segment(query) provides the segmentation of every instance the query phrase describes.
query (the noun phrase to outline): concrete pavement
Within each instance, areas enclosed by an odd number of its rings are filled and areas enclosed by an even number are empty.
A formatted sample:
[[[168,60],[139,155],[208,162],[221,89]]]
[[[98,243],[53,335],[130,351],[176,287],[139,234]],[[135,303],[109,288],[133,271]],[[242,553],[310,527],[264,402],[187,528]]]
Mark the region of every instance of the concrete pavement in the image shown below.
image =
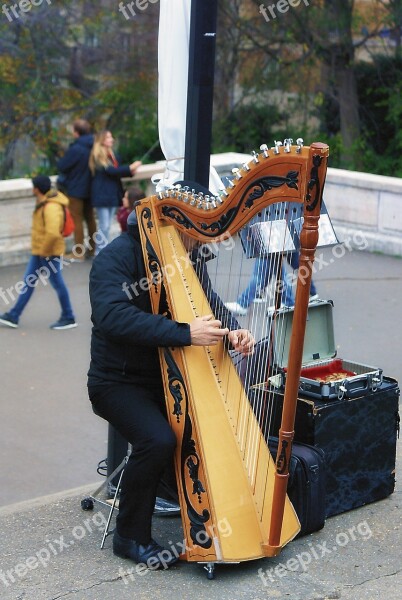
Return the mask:
[[[215,582],[207,581],[200,565],[180,564],[168,572],[127,573],[132,565],[112,555],[109,538],[105,550],[99,551],[101,535],[98,529],[104,520],[97,504],[93,513],[84,513],[80,507],[80,499],[97,486],[96,463],[106,455],[107,426],[92,414],[86,397],[85,376],[88,365],[90,328],[87,289],[89,263],[66,267],[65,274],[80,326],[74,330],[59,332],[49,331],[48,326],[59,314],[54,292],[47,286],[36,291],[17,331],[0,328],[2,389],[1,400],[0,451],[1,455],[0,524],[2,535],[2,553],[0,579],[0,599],[33,600],[64,598],[71,600],[106,600],[117,598],[164,598],[173,593],[179,599],[197,596],[204,599],[234,600],[238,599],[289,598],[293,600],[354,599],[399,599],[401,586],[401,469],[398,461],[396,491],[387,499],[329,519],[323,530],[290,543],[278,558],[218,567]],[[381,366],[387,376],[402,380],[401,339],[402,260],[358,251],[348,251],[338,257],[326,249],[314,277],[321,297],[334,300],[335,338],[339,356],[362,363]],[[180,519],[155,520],[155,537],[167,543],[181,541]],[[22,275],[23,267],[0,268],[0,286],[5,290],[12,288]],[[0,311],[8,310],[3,302]]]

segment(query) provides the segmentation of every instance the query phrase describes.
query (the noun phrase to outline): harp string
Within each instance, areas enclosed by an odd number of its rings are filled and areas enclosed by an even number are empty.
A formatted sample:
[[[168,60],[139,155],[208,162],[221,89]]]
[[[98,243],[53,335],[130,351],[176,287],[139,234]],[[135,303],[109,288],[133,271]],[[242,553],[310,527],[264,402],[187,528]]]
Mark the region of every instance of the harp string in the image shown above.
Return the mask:
[[[282,248],[274,248],[278,251],[269,255],[266,250],[273,247],[271,236],[272,236],[272,223],[271,221],[268,238],[262,241],[261,230],[259,230],[260,240],[261,256],[266,256],[265,260],[261,264],[262,268],[267,268],[266,283],[274,281],[274,305],[279,308],[282,300],[282,288],[277,286],[282,282],[282,272],[283,252],[286,241],[284,237],[282,244]],[[261,403],[255,410],[257,421],[252,423],[252,427],[250,433],[250,460],[251,476],[254,481],[255,479],[258,467],[258,457],[261,444],[265,442],[256,429],[265,431],[265,421],[269,421],[266,426],[268,427],[271,419],[271,412],[266,404]],[[270,327],[268,339],[271,347],[274,341],[272,337],[274,333],[280,336],[283,328],[283,317],[281,313],[274,312],[272,321],[265,319],[262,323],[266,322]],[[262,383],[266,381],[272,366],[268,364],[267,357],[262,351],[258,356],[255,367],[260,375],[261,381],[256,383]],[[253,310],[252,327],[256,330],[257,321],[263,316],[259,314],[263,306],[259,305]],[[277,214],[279,213],[279,219],[283,218],[284,207],[282,203],[276,210]],[[268,473],[266,473],[266,481],[268,478]],[[273,358],[271,355],[271,363]]]
[[[258,372],[264,381],[273,364],[268,364],[268,358],[272,363],[272,359],[269,355],[270,348],[268,344],[267,352],[260,352],[257,360],[249,362],[244,374],[244,387],[241,392],[238,401],[233,403],[236,408],[235,421],[235,431],[251,483],[255,484],[258,467],[258,458],[262,439],[260,433],[260,427],[265,433],[269,430],[272,417],[272,393],[268,394],[264,401],[253,407],[256,419],[253,419],[249,409],[250,402],[247,392],[253,372]],[[244,274],[250,271],[253,261],[246,259],[243,251],[228,252],[220,245],[216,260],[207,261],[207,269],[212,282],[212,287],[217,290],[223,302],[232,301],[238,298],[240,294],[247,285]],[[250,330],[256,338],[269,338],[275,329],[276,339],[281,338],[284,330],[284,320],[283,315],[274,313],[273,318],[268,320],[265,316],[266,308],[265,303],[253,303],[250,308],[247,318],[238,317],[241,326]],[[285,260],[284,255],[286,241],[284,238],[282,250],[271,255],[268,262],[260,262],[259,269],[268,269],[265,278],[269,287],[274,283],[273,295],[275,300],[275,294],[282,294],[282,290],[276,290],[276,279],[279,272],[278,280],[282,282],[282,264]],[[219,371],[216,376],[221,377],[221,385],[224,397],[228,397],[230,390],[229,374],[223,380]],[[277,213],[280,219],[284,218],[286,209],[284,203],[279,203]],[[200,307],[199,316],[210,311],[205,299],[205,305]],[[227,351],[221,346],[218,363],[223,365],[223,353]],[[272,231],[272,227],[264,243],[270,246]],[[233,274],[225,280],[221,274],[226,270]],[[196,265],[196,274],[200,278],[200,266]],[[263,246],[260,232],[259,246]],[[260,271],[256,275],[263,275]],[[216,254],[216,248],[212,249]],[[262,252],[259,257],[263,256]]]

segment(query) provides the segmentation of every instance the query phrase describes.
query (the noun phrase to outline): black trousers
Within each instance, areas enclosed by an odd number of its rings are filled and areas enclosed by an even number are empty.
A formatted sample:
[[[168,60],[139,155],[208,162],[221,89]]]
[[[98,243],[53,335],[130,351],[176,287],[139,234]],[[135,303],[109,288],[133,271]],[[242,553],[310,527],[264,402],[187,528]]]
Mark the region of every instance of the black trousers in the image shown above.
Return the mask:
[[[175,436],[167,420],[166,415],[163,389],[160,385],[143,387],[135,384],[111,383],[106,385],[89,387],[89,396],[95,412],[108,421],[132,446],[132,452],[124,471],[121,487],[119,510],[116,522],[117,531],[121,536],[132,539],[142,544],[148,544],[151,538],[152,517],[158,485],[163,473],[172,463],[176,442]]]

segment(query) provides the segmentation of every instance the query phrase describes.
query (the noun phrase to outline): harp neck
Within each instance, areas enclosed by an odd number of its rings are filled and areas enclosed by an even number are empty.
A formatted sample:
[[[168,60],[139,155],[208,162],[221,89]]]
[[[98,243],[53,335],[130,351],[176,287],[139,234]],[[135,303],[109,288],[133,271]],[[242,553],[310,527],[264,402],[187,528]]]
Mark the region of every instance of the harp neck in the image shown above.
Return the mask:
[[[326,144],[317,142],[308,147],[288,145],[274,147],[272,155],[266,149],[259,154],[254,154],[254,158],[236,172],[230,187],[225,190],[221,196],[209,196],[202,194],[195,194],[187,190],[173,188],[153,197],[159,220],[170,222],[180,231],[202,243],[220,241],[233,235],[262,210],[277,202],[296,202],[304,205],[305,214],[319,215],[329,150]]]

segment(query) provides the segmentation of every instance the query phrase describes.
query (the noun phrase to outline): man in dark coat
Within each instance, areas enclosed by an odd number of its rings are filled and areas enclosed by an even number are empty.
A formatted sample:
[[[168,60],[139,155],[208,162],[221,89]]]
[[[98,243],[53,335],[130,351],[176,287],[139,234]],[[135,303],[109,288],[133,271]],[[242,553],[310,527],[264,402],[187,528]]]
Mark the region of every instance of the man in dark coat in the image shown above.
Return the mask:
[[[74,222],[75,228],[74,232],[75,254],[70,258],[79,259],[84,259],[85,247],[89,256],[93,256],[95,247],[94,236],[96,229],[95,213],[90,201],[91,181],[92,177],[89,167],[89,157],[93,144],[93,137],[90,124],[85,119],[79,119],[73,122],[73,134],[74,140],[63,157],[58,161],[57,166],[59,172],[58,185],[69,198],[69,206]],[[86,223],[89,239],[84,247],[84,222]]]
[[[191,323],[176,322],[163,315],[153,314],[148,289],[141,289],[138,282],[147,280],[135,212],[128,219],[128,230],[105,247],[95,259],[91,270],[89,287],[92,312],[91,362],[88,374],[88,389],[94,412],[108,421],[132,446],[132,452],[125,468],[121,486],[120,504],[113,541],[113,551],[117,555],[147,564],[153,568],[166,567],[176,562],[177,557],[160,546],[151,538],[151,526],[157,487],[163,473],[173,459],[176,439],[167,420],[158,351],[158,347],[201,346],[213,345],[226,336],[232,347],[246,355],[253,351],[254,339],[248,331],[241,328],[226,309],[218,296],[213,292],[205,264],[204,253],[192,252],[191,259],[196,262],[196,270],[214,313],[220,320],[208,315],[196,319]]]

